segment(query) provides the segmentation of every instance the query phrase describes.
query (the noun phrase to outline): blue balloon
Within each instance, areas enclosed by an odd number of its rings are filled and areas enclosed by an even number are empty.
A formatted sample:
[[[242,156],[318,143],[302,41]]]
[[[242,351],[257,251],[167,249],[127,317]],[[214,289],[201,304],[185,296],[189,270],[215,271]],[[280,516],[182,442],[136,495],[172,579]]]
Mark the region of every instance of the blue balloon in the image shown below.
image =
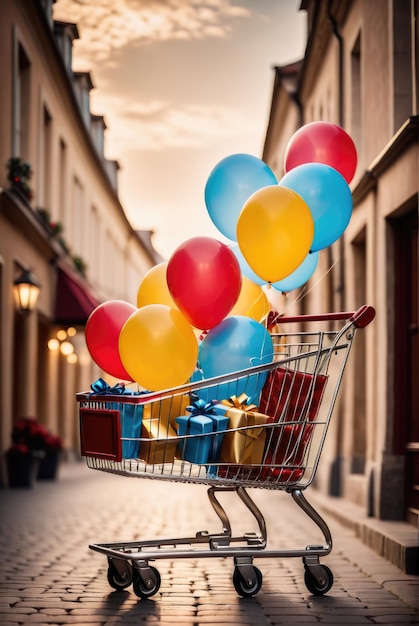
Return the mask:
[[[237,220],[244,204],[254,192],[264,187],[278,184],[277,178],[272,171],[263,161],[256,157],[248,154],[235,154],[222,159],[214,168],[210,174],[205,187],[205,202],[210,217],[214,224],[221,233],[233,241],[237,241],[236,230]]]
[[[271,336],[265,327],[251,318],[237,315],[226,318],[206,335],[199,346],[198,360],[203,379],[241,371],[257,365],[266,364],[272,362],[274,354],[273,344]],[[259,373],[218,385],[212,389],[198,390],[198,396],[208,401],[215,399],[220,400],[244,393],[250,398],[250,402],[258,404],[259,396],[267,377],[267,373]]]
[[[352,213],[353,202],[350,188],[344,177],[336,169],[321,163],[307,163],[291,169],[280,181],[279,185],[292,189],[300,195],[308,206],[312,214],[314,222],[314,239],[311,248],[312,252],[326,248],[333,243],[342,235],[349,223]]]
[[[317,266],[319,253],[317,252],[310,252],[297,269],[288,276],[280,281],[271,284],[275,289],[282,292],[287,292],[298,288],[307,282],[314,272]]]
[[[254,283],[258,285],[265,285],[266,281],[258,276],[250,267],[244,257],[240,249],[238,244],[233,244],[229,246],[231,250],[234,254],[239,263],[242,275],[243,275]]]

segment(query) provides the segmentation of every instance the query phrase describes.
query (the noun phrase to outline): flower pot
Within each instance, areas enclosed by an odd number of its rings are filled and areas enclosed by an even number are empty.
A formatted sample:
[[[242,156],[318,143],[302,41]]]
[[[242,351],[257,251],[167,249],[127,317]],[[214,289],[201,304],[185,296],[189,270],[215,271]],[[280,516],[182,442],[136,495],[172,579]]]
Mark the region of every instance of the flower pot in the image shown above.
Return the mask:
[[[46,453],[45,457],[40,460],[37,476],[37,480],[55,480],[57,476],[60,458],[60,450],[51,450]]]
[[[6,456],[8,472],[8,483],[10,488],[33,488],[37,476],[39,464],[39,460],[29,454],[27,455],[10,455]]]

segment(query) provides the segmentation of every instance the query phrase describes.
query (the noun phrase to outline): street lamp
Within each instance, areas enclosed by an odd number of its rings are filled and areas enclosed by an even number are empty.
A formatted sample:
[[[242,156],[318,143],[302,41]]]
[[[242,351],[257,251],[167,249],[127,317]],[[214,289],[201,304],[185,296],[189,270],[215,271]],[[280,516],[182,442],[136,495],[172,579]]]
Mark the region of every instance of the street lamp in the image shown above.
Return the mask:
[[[24,270],[20,276],[14,281],[14,290],[16,305],[19,311],[26,314],[31,312],[35,308],[40,290],[41,285],[29,270]]]

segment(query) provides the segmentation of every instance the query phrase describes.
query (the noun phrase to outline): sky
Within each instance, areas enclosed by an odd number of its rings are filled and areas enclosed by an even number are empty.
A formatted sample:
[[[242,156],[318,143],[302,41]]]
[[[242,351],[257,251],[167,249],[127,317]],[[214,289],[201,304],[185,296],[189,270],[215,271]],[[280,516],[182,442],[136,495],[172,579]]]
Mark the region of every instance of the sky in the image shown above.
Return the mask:
[[[205,185],[212,170],[223,158],[240,152],[261,158],[269,116],[275,67],[296,61],[304,55],[306,31],[306,12],[298,10],[302,0],[57,0],[54,6],[54,19],[77,23],[80,38],[73,45],[73,70],[90,72],[94,87],[91,93],[91,112],[105,117],[105,157],[119,162],[119,198],[134,229],[154,231],[153,246],[167,260],[179,246],[193,236],[208,236],[229,243],[211,222],[204,200]]]

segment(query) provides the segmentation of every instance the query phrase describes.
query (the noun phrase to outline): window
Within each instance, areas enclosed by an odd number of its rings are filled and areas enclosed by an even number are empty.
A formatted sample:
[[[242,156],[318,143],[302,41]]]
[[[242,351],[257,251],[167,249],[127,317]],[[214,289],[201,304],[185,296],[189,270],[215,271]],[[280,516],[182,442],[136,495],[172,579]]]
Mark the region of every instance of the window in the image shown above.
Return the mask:
[[[362,132],[362,121],[361,86],[361,35],[359,34],[351,53],[351,134],[353,140],[357,146],[361,146]]]
[[[50,26],[52,28],[53,24],[53,20],[52,15],[53,11],[52,6],[54,0],[41,0],[41,5]]]
[[[111,290],[112,298],[121,298],[125,288],[125,270],[123,261],[124,255],[123,250],[119,247],[117,242],[111,232],[107,231],[106,233],[105,250],[105,278],[106,286]]]
[[[72,40],[67,36],[63,38],[62,47],[63,60],[68,72],[71,74],[72,68],[73,45]]]
[[[352,459],[352,465],[351,469],[352,473],[359,474],[364,472],[366,452],[366,373],[365,369],[366,353],[365,333],[359,333],[353,347],[353,358],[355,371],[357,372],[357,378],[354,393],[352,424],[353,428]],[[353,244],[354,289],[355,303],[356,307],[361,306],[367,302],[366,287],[366,228],[359,235]]]
[[[78,38],[78,33],[76,24],[72,23],[57,21],[53,21],[53,30],[59,50],[60,50],[66,69],[71,79],[73,75],[72,68],[72,60],[73,40]]]
[[[57,217],[59,221],[66,222],[67,212],[67,202],[66,204],[67,196],[67,146],[63,139],[60,139],[59,144],[59,172],[58,170],[59,182]]]
[[[412,41],[410,7],[410,2],[406,0],[393,0],[393,67],[394,95],[393,132],[396,132],[408,118],[411,114],[412,109]]]
[[[52,162],[51,154],[52,138],[52,118],[47,108],[44,105],[42,112],[41,128],[40,147],[39,174],[39,199],[40,205],[47,209],[51,209],[51,194]]]
[[[74,72],[74,85],[76,97],[78,101],[81,113],[87,128],[90,128],[91,121],[90,104],[90,90],[94,87],[89,73],[87,72]]]
[[[73,195],[72,218],[73,222],[71,227],[72,239],[70,245],[76,255],[83,256],[84,252],[84,243],[85,239],[84,234],[84,191],[82,186],[77,177],[74,177],[73,182]]]
[[[28,58],[21,44],[18,43],[15,50],[14,69],[14,87],[13,110],[13,155],[26,159],[28,156],[29,147],[30,93],[30,74],[31,66]]]
[[[99,154],[102,159],[104,156],[104,131],[106,127],[103,116],[93,115],[92,113],[91,118],[91,128],[90,130],[93,142]]]
[[[89,231],[89,244],[87,252],[87,261],[90,271],[90,277],[98,281],[98,269],[99,261],[100,243],[101,227],[99,214],[95,206],[91,206],[90,213],[90,218],[88,227]]]

